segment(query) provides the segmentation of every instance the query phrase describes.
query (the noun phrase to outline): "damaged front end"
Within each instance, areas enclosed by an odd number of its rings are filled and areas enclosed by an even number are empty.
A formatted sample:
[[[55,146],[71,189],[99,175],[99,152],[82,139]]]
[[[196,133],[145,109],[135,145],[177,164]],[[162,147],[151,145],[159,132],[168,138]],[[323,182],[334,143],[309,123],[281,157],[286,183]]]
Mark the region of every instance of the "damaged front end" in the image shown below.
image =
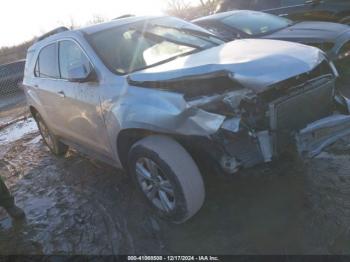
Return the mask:
[[[288,150],[298,151],[303,157],[312,157],[321,152],[324,147],[334,142],[339,138],[350,133],[350,116],[337,114],[336,109],[335,82],[338,75],[334,66],[323,55],[314,57],[318,60],[309,69],[297,74],[293,73],[289,76],[284,75],[274,79],[265,76],[250,78],[245,77],[242,72],[236,73],[233,67],[214,71],[211,65],[206,72],[202,66],[200,75],[193,70],[187,75],[154,81],[157,75],[149,75],[142,81],[141,75],[129,79],[130,85],[166,90],[183,94],[187,106],[184,112],[193,111],[193,119],[199,126],[206,125],[207,132],[206,137],[210,139],[205,143],[200,143],[200,147],[215,159],[226,173],[235,173],[241,168],[245,168],[272,161]],[[176,134],[187,135],[184,128],[181,132],[172,123]],[[201,119],[197,117],[198,112],[202,112]],[[206,114],[211,117],[206,121]],[[215,127],[209,123],[215,123]],[[205,129],[201,130],[205,133]]]
[[[220,101],[214,100],[214,104],[206,103],[200,107],[215,113],[226,112],[221,104],[231,107],[231,114],[226,114],[226,119],[216,134],[212,136],[213,140],[222,145],[221,154],[215,153],[222,168],[228,173],[233,173],[242,167],[251,167],[260,163],[269,162],[277,158],[284,152],[288,150],[296,150],[304,157],[313,157],[322,151],[322,149],[344,136],[350,134],[350,116],[336,113],[335,88],[336,71],[325,62],[317,67],[312,71],[287,80],[277,84],[268,90],[260,93],[253,93],[244,89],[226,94]]]
[[[327,146],[335,142],[340,138],[350,134],[350,116],[336,112],[336,103],[334,99],[335,79],[333,75],[329,74],[312,79],[297,87],[289,88],[290,92],[285,95],[271,101],[266,101],[264,114],[256,114],[255,122],[249,121],[249,117],[242,115],[241,119],[233,118],[233,122],[242,124],[239,130],[234,124],[231,128],[226,128],[227,122],[231,122],[231,119],[225,121],[221,130],[230,130],[231,134],[223,133],[224,140],[221,138],[229,155],[234,157],[233,162],[242,167],[250,167],[263,162],[268,162],[279,157],[284,152],[288,150],[297,150],[302,157],[314,157],[318,154]],[[238,167],[231,170],[227,169],[224,171],[236,171]]]

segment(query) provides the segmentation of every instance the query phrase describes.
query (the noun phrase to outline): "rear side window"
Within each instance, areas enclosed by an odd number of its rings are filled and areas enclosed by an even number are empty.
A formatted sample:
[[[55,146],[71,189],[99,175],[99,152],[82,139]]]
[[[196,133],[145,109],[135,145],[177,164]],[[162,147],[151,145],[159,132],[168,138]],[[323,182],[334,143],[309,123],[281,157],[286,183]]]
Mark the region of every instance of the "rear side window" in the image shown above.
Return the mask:
[[[59,73],[57,57],[57,47],[56,43],[47,46],[43,48],[40,52],[35,69],[35,76],[41,77],[44,78],[58,78],[60,77]]]

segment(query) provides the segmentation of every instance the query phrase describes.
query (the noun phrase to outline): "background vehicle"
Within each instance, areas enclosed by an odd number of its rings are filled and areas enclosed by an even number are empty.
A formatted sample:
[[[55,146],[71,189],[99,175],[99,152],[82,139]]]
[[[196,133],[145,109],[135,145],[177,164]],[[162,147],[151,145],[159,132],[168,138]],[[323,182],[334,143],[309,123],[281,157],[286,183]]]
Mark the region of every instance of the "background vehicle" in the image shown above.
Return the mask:
[[[54,31],[45,35],[28,50],[24,82],[28,104],[46,144],[57,155],[64,154],[70,146],[113,165],[127,169],[134,180],[139,190],[153,208],[163,216],[177,223],[184,222],[195,214],[203,204],[205,193],[202,177],[191,149],[198,149],[211,161],[225,172],[231,174],[243,168],[270,161],[278,156],[289,146],[296,146],[301,154],[313,156],[321,151],[323,147],[350,132],[348,115],[333,115],[334,103],[334,83],[338,73],[319,49],[283,41],[267,40],[238,40],[226,44],[209,32],[193,24],[171,17],[150,18],[131,17],[72,31]],[[339,95],[339,103],[347,111],[347,101]],[[300,111],[306,112],[303,116],[298,115]]]
[[[223,3],[220,12],[236,9],[242,9],[257,10],[267,12],[292,19],[298,21],[310,20],[319,21],[337,22],[346,24],[350,24],[350,2],[347,0],[234,0],[230,1],[228,0]]]
[[[207,29],[213,33],[229,41],[241,38],[258,38],[282,40],[306,44],[317,47],[326,52],[329,58],[334,61],[341,75],[347,77],[350,67],[350,63],[349,59],[350,53],[350,27],[346,25],[333,23],[313,21],[299,22],[293,22],[292,20],[261,12],[245,10],[237,10],[235,11],[225,12],[200,18],[193,21],[195,23]]]

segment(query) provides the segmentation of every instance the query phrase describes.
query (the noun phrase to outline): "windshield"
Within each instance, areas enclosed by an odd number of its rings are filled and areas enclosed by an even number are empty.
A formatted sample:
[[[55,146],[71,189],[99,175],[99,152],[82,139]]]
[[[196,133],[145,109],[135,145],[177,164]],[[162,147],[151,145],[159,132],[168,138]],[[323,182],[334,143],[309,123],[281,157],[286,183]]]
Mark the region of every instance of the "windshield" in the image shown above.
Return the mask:
[[[162,23],[156,24],[157,20],[150,20],[147,24],[143,23],[135,23],[125,26],[121,26],[91,34],[88,39],[96,52],[111,71],[121,74],[124,74],[146,68],[166,62],[181,56],[187,55],[195,52],[213,47],[224,43],[210,34],[206,34],[205,31],[198,31],[189,29],[173,28],[173,18],[168,25],[166,23],[167,19],[162,19]]]
[[[222,22],[227,25],[243,32],[251,36],[262,35],[260,34],[265,34],[285,28],[293,24],[291,20],[273,15],[265,13],[259,12],[255,12],[238,12],[230,16],[223,19]]]

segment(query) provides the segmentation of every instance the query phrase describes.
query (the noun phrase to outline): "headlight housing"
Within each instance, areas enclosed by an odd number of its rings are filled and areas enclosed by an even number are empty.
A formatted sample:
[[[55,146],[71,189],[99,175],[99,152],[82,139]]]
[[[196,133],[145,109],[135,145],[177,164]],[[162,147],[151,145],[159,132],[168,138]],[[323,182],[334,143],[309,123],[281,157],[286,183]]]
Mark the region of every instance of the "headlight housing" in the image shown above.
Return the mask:
[[[334,44],[333,43],[329,43],[325,42],[327,43],[309,43],[308,45],[315,47],[316,47],[327,53],[328,52],[334,47]]]
[[[337,57],[339,59],[337,60],[342,60],[350,57],[350,42],[349,42],[345,44],[341,49]]]

